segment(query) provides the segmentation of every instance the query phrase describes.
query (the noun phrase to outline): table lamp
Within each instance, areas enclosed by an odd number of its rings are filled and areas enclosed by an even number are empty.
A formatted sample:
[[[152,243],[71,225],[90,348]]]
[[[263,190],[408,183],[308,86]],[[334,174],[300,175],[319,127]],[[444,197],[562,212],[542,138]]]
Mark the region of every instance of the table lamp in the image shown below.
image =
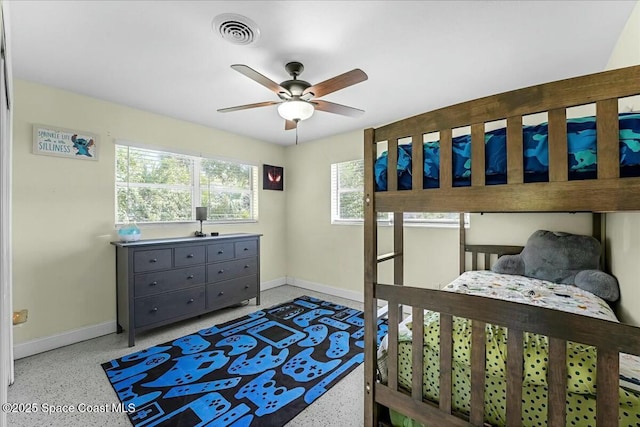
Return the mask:
[[[197,231],[194,233],[196,237],[204,237],[205,235],[202,230],[202,222],[206,220],[207,220],[207,207],[196,207],[196,220],[200,221],[200,231]]]

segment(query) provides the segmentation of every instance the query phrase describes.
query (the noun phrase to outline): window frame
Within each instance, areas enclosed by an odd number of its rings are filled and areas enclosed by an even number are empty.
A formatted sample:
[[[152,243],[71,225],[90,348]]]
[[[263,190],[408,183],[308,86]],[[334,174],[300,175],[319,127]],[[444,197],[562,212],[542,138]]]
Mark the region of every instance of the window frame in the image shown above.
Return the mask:
[[[115,140],[115,159],[114,163],[115,173],[115,199],[114,222],[116,227],[133,221],[139,226],[158,226],[184,224],[196,222],[195,215],[196,207],[201,206],[202,200],[202,190],[207,188],[201,184],[200,179],[201,164],[203,160],[232,163],[249,167],[249,189],[223,186],[219,189],[220,192],[249,194],[250,203],[249,210],[250,217],[239,219],[230,218],[218,219],[213,219],[210,214],[204,223],[221,224],[255,223],[259,221],[258,212],[258,203],[259,185],[258,166],[253,163],[231,159],[178,150],[172,148],[152,146],[144,144],[132,143],[128,141]],[[180,219],[172,221],[142,221],[138,219],[130,219],[123,222],[119,220],[118,192],[120,188],[152,188],[183,191],[188,191],[191,196],[191,219]],[[143,150],[173,156],[179,158],[188,158],[191,162],[191,175],[189,184],[130,183],[127,175],[127,181],[118,181],[118,158],[117,153],[120,148]]]
[[[340,174],[340,165],[344,165],[344,164],[357,162],[361,159],[356,159],[354,160],[341,162],[331,163],[330,198],[330,220],[331,224],[360,224],[364,222],[364,217],[360,218],[340,218],[340,195],[346,193],[356,193],[360,192],[364,198],[364,181],[362,189],[354,188],[347,188],[343,189],[339,188]],[[364,177],[364,171],[363,169],[364,161],[362,158],[362,171]]]
[[[345,191],[356,192],[359,190],[350,188],[346,189],[339,188],[339,169],[342,164],[357,162],[362,162],[362,170],[364,175],[364,159],[353,159],[353,160],[331,163],[330,199],[331,203],[330,214],[330,223],[333,225],[364,225],[364,218],[352,219],[345,219],[339,217],[340,212],[339,195]],[[456,213],[456,219],[444,219],[440,218],[426,219],[407,218],[407,215],[416,214],[413,212],[404,212],[404,218],[403,225],[407,227],[457,228],[459,228],[459,218]],[[391,226],[394,224],[393,217],[393,212],[387,213],[378,213],[378,225],[387,226]],[[465,213],[464,220],[465,228],[469,228],[470,220],[469,213]],[[364,200],[364,186],[361,191]]]

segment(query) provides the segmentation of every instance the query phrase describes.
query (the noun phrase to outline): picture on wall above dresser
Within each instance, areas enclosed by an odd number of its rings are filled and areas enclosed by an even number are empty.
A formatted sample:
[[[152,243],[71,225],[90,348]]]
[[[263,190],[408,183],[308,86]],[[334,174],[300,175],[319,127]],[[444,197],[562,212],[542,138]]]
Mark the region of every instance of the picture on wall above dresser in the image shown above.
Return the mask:
[[[263,189],[270,190],[274,190],[283,191],[284,181],[284,171],[283,167],[264,164],[263,167]]]

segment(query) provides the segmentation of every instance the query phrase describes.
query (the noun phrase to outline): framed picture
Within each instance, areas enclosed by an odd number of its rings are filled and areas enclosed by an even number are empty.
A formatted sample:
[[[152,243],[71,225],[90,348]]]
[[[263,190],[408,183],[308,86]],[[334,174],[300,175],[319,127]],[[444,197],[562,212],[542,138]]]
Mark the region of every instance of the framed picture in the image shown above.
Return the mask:
[[[264,164],[263,167],[263,189],[268,190],[274,190],[283,191],[284,178],[284,174],[283,167]]]
[[[98,135],[89,132],[62,128],[45,125],[33,124],[33,153],[43,155],[62,157],[85,160],[98,160]]]

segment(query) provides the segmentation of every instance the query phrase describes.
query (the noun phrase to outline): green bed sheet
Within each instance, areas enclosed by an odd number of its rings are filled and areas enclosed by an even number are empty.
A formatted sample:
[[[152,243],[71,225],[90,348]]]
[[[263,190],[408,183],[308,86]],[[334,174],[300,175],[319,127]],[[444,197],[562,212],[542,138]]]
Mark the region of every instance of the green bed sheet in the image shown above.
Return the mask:
[[[614,314],[603,300],[579,288],[513,275],[503,275],[485,271],[474,271],[465,273],[442,290],[446,291],[486,296],[575,313],[617,322]],[[596,349],[590,346],[568,342],[567,347],[567,426],[594,426],[596,418]],[[522,420],[523,426],[546,426],[547,402],[548,338],[531,333],[524,333],[523,354],[523,367]],[[485,421],[496,426],[505,426],[506,384],[507,332],[504,328],[492,325],[486,325]],[[453,328],[452,395],[453,411],[469,414],[470,386],[470,370],[472,323],[468,319],[454,318]],[[619,387],[619,426],[640,427],[640,359],[624,355],[621,359],[621,372],[628,381],[622,381],[623,387]],[[424,320],[424,365],[423,394],[426,399],[437,402],[439,397],[439,313],[426,312]],[[412,322],[408,319],[400,325],[398,349],[398,385],[410,392],[412,373],[411,344]],[[392,411],[392,421],[395,426],[413,425],[412,420]],[[385,381],[386,370],[385,339],[378,357],[381,375]]]

